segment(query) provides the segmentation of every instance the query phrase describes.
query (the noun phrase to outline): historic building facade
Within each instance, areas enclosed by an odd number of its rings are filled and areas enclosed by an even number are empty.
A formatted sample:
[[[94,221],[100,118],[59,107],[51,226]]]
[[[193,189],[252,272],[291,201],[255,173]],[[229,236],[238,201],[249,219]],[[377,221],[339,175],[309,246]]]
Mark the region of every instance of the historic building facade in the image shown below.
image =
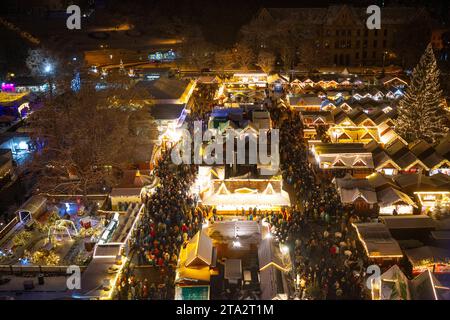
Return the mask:
[[[325,65],[354,66],[375,65],[380,66],[390,64],[398,58],[399,52],[396,52],[396,41],[405,41],[402,32],[416,22],[420,22],[422,28],[427,29],[432,27],[430,17],[425,9],[392,7],[381,8],[381,30],[369,30],[366,26],[366,20],[370,15],[366,13],[366,7],[356,7],[343,5],[325,8],[265,8],[261,9],[250,24],[270,24],[289,21],[293,31],[300,30],[303,35],[314,40],[316,49],[315,55],[320,55],[320,64]],[[266,43],[261,43],[259,47],[266,47]]]

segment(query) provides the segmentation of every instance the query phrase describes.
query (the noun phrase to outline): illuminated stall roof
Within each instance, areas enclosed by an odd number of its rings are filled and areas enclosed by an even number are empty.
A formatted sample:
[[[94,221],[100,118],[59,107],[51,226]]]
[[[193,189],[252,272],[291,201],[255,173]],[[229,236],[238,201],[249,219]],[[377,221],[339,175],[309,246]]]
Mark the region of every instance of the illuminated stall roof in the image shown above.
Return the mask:
[[[442,286],[441,284],[430,270],[426,270],[415,278],[410,282],[410,287],[412,295],[412,300],[450,300],[450,290]]]
[[[316,144],[315,149],[316,153],[320,155],[325,154],[356,154],[360,153],[364,154],[368,152],[364,149],[364,145],[360,143],[348,143],[338,144],[326,143]]]
[[[411,296],[409,288],[409,280],[402,271],[397,265],[394,265],[381,275],[381,300],[410,300]]]
[[[360,179],[354,178],[350,175],[347,175],[343,178],[335,178],[334,180],[342,201],[344,203],[353,203],[356,199],[362,198],[366,203],[373,204],[377,203],[377,195],[374,188],[372,187],[367,179]]]
[[[434,220],[429,217],[425,215],[410,215],[406,216],[392,216],[380,217],[381,220],[386,226],[389,230],[398,229],[435,229],[436,226]]]
[[[299,96],[293,96],[289,97],[289,102],[291,106],[296,107],[309,107],[320,108],[322,104],[322,99],[315,95],[309,95],[311,96],[306,95],[303,95]]]
[[[379,109],[376,110],[368,115],[373,122],[379,127],[380,125],[385,123],[391,119],[386,113]]]
[[[329,131],[333,141],[338,142],[343,140],[349,142],[360,142],[367,141],[365,142],[375,141],[379,141],[380,139],[378,134],[378,130],[375,128],[363,128],[365,127],[357,128],[333,127]]]
[[[448,133],[440,142],[435,148],[436,152],[443,156],[445,158],[449,160],[450,160],[450,133]]]
[[[408,149],[408,145],[404,144],[401,140],[397,139],[392,143],[384,147],[387,153],[402,169],[407,170],[413,167],[417,166],[422,168],[426,170],[430,169]]]
[[[307,125],[312,125],[327,124],[329,125],[334,124],[334,121],[330,111],[305,111],[301,113],[301,116],[304,124]]]
[[[409,174],[405,174],[397,175],[392,178],[397,185],[404,191],[408,193],[421,192],[448,192],[450,189],[450,176],[444,175],[442,174],[430,176],[426,176],[422,174],[418,173],[411,173]]]
[[[179,254],[179,258],[176,271],[176,277],[175,281],[177,284],[194,283],[196,284],[201,283],[209,283],[211,274],[210,269],[213,257],[213,249],[211,240],[203,231],[199,231],[187,244],[186,246],[182,246]]]
[[[210,192],[202,196],[202,201],[204,205],[216,206],[218,210],[234,210],[243,208],[254,207],[268,209],[278,207],[286,206],[290,205],[289,195],[283,190],[281,181],[273,180],[245,179],[230,179],[228,180],[213,180],[213,187]]]
[[[288,279],[287,279],[292,266],[289,254],[284,254],[282,253],[278,244],[273,238],[264,238],[261,242],[258,248],[259,274],[260,274],[261,299],[267,300],[270,299],[286,299],[289,294]]]
[[[213,246],[211,238],[207,235],[205,231],[198,231],[196,235],[190,240],[191,248],[187,254],[185,265],[186,267],[206,265],[211,267],[213,255]]]
[[[290,269],[290,264],[283,259],[283,255],[278,245],[275,243],[273,238],[264,238],[261,242],[258,248],[258,253],[259,269],[263,270],[271,266],[272,266],[284,272],[288,272]]]
[[[408,83],[404,80],[398,77],[394,76],[387,76],[380,80],[380,82],[385,86],[395,86],[400,85],[404,86]]]
[[[260,298],[263,300],[287,300],[289,293],[289,289],[286,278],[282,271],[271,265],[259,272],[260,278],[260,283],[261,293]]]
[[[387,124],[383,122],[378,128],[380,135],[380,139],[383,144],[388,145],[392,144],[393,143],[397,140],[401,141],[402,143],[406,145],[407,143],[404,139]]]
[[[432,169],[437,168],[445,164],[450,165],[450,161],[446,159],[435,150],[430,144],[423,140],[418,140],[408,146],[412,153],[414,153],[427,167]]]
[[[198,83],[205,84],[218,84],[222,82],[222,80],[217,76],[200,76],[197,80]]]
[[[394,265],[381,275],[381,289],[380,300],[450,300],[450,292],[449,288],[442,285],[433,273],[429,270],[424,271],[413,279],[409,280],[397,265]]]
[[[289,83],[288,79],[282,76],[277,73],[278,74],[269,75],[267,79],[269,79],[266,81],[270,84],[277,82],[285,84],[285,83]]]
[[[266,79],[267,81],[267,74],[262,72],[254,71],[250,71],[246,72],[242,72],[233,74],[233,78],[240,78],[257,77],[261,77]]]
[[[353,107],[348,103],[347,102],[343,102],[341,103],[336,105],[336,108],[339,108],[343,110],[341,111],[349,112],[351,111]]]
[[[362,143],[319,143],[313,146],[313,151],[321,168],[327,169],[336,168],[343,169],[364,168],[373,169],[374,165],[371,153],[367,151]]]
[[[374,187],[376,191],[379,191],[389,187],[399,188],[398,187],[390,178],[379,172],[375,172],[370,175],[366,177],[369,181],[370,184]]]
[[[411,206],[417,208],[416,204],[409,196],[397,189],[392,187],[377,192],[377,196],[380,206],[386,207],[399,204],[403,204]]]
[[[375,126],[375,124],[364,111],[360,108],[354,108],[354,109],[347,113],[350,118],[352,121],[356,126]]]
[[[369,258],[399,258],[403,257],[401,249],[398,243],[391,235],[387,226],[382,223],[354,223],[353,225],[357,232],[359,239],[363,245],[365,249],[366,253]]]
[[[356,124],[352,121],[347,112],[338,107],[337,107],[331,111],[334,120],[334,124],[336,125],[351,126],[356,126]],[[348,111],[351,112],[351,111],[352,110]]]
[[[418,248],[410,249],[405,250],[405,254],[408,259],[411,263],[413,267],[418,267],[422,266],[424,262],[432,264],[450,264],[450,249],[436,247],[430,246],[423,246]]]

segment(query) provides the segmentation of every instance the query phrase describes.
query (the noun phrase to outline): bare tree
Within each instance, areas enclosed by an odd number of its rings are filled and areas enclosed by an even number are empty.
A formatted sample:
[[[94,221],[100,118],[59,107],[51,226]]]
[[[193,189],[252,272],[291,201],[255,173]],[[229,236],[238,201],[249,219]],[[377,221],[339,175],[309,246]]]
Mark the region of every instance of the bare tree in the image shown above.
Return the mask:
[[[225,74],[225,70],[230,68],[233,67],[234,61],[233,55],[232,51],[228,50],[223,50],[215,53],[215,64],[217,69],[222,70],[222,74],[224,75]]]
[[[299,55],[300,64],[306,68],[311,70],[315,68],[316,66],[320,64],[320,57],[319,50],[316,46],[316,44],[314,40],[310,39],[304,39],[301,43],[298,49]]]
[[[263,51],[258,54],[257,62],[256,65],[260,67],[263,71],[264,72],[268,74],[272,71],[275,63],[275,55],[272,53],[267,51]]]
[[[238,43],[233,49],[233,55],[235,64],[240,66],[242,69],[247,70],[252,66],[255,57],[253,52],[251,48],[242,43]]]
[[[29,49],[27,58],[26,59],[26,65],[32,76],[44,79],[47,82],[50,95],[61,93],[71,88],[71,82],[82,67],[83,62],[79,59],[76,60],[64,58],[55,52],[47,48],[42,47],[35,49]]]
[[[191,118],[203,120],[206,114],[210,112],[214,106],[214,102],[215,94],[218,88],[218,84],[198,84],[194,92],[190,101],[191,105],[190,106],[191,114]]]
[[[291,70],[294,66],[295,56],[295,48],[286,45],[286,46],[281,45],[279,48],[280,57],[283,62],[284,67],[286,71],[287,71]]]
[[[40,77],[46,74],[51,72],[56,66],[57,61],[56,60],[51,52],[47,50],[42,48],[36,49],[29,49],[28,53],[28,57],[26,59],[26,65],[30,72],[34,76],[38,76]]]
[[[285,69],[289,70],[293,68],[295,63],[297,48],[298,50],[299,45],[303,39],[302,35],[304,31],[301,28],[300,24],[296,21],[295,17],[290,17],[281,21],[273,28],[277,30],[273,35],[271,40],[276,51],[279,53]]]
[[[30,126],[32,130],[32,139],[37,149],[33,159],[28,167],[31,177],[37,180],[37,189],[41,192],[61,192],[70,194],[81,193],[86,197],[89,192],[102,190],[102,188],[114,186],[120,176],[121,171],[133,162],[133,149],[137,141],[135,133],[131,129],[131,116],[138,111],[124,108],[111,108],[108,99],[113,91],[116,95],[119,89],[115,88],[111,92],[106,88],[103,93],[87,85],[83,85],[78,92],[69,90],[63,94],[48,98],[41,109],[34,112],[30,117]],[[127,101],[126,97],[132,89],[122,90],[121,101]]]

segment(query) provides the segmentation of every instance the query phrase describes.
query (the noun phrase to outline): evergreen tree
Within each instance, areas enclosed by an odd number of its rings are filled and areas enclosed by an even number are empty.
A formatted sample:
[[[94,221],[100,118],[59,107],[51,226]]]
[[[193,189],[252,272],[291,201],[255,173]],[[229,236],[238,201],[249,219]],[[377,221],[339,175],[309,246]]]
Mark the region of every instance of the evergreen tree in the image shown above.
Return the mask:
[[[423,139],[428,142],[432,143],[442,137],[448,129],[445,126],[445,111],[443,107],[443,94],[440,88],[439,77],[439,72],[431,44],[429,44],[421,58],[418,65],[414,69],[412,75],[410,84],[406,90],[405,95],[399,103],[398,112],[398,117],[396,123],[396,131],[408,141],[411,142],[419,139]]]

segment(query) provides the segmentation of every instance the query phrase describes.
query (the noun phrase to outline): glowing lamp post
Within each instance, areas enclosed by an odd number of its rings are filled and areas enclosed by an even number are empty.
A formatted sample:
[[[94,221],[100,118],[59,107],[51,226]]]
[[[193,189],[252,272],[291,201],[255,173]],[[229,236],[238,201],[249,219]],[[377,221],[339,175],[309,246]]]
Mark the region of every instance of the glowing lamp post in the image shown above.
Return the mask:
[[[54,71],[54,67],[50,62],[46,62],[43,66],[42,71],[43,69],[43,74],[47,77],[47,81],[49,86],[50,95],[52,96],[53,94],[53,82],[51,78],[51,74],[52,75]]]
[[[48,63],[46,64],[45,64],[44,68],[44,72],[45,74],[49,74],[52,73],[53,69],[52,65]]]

